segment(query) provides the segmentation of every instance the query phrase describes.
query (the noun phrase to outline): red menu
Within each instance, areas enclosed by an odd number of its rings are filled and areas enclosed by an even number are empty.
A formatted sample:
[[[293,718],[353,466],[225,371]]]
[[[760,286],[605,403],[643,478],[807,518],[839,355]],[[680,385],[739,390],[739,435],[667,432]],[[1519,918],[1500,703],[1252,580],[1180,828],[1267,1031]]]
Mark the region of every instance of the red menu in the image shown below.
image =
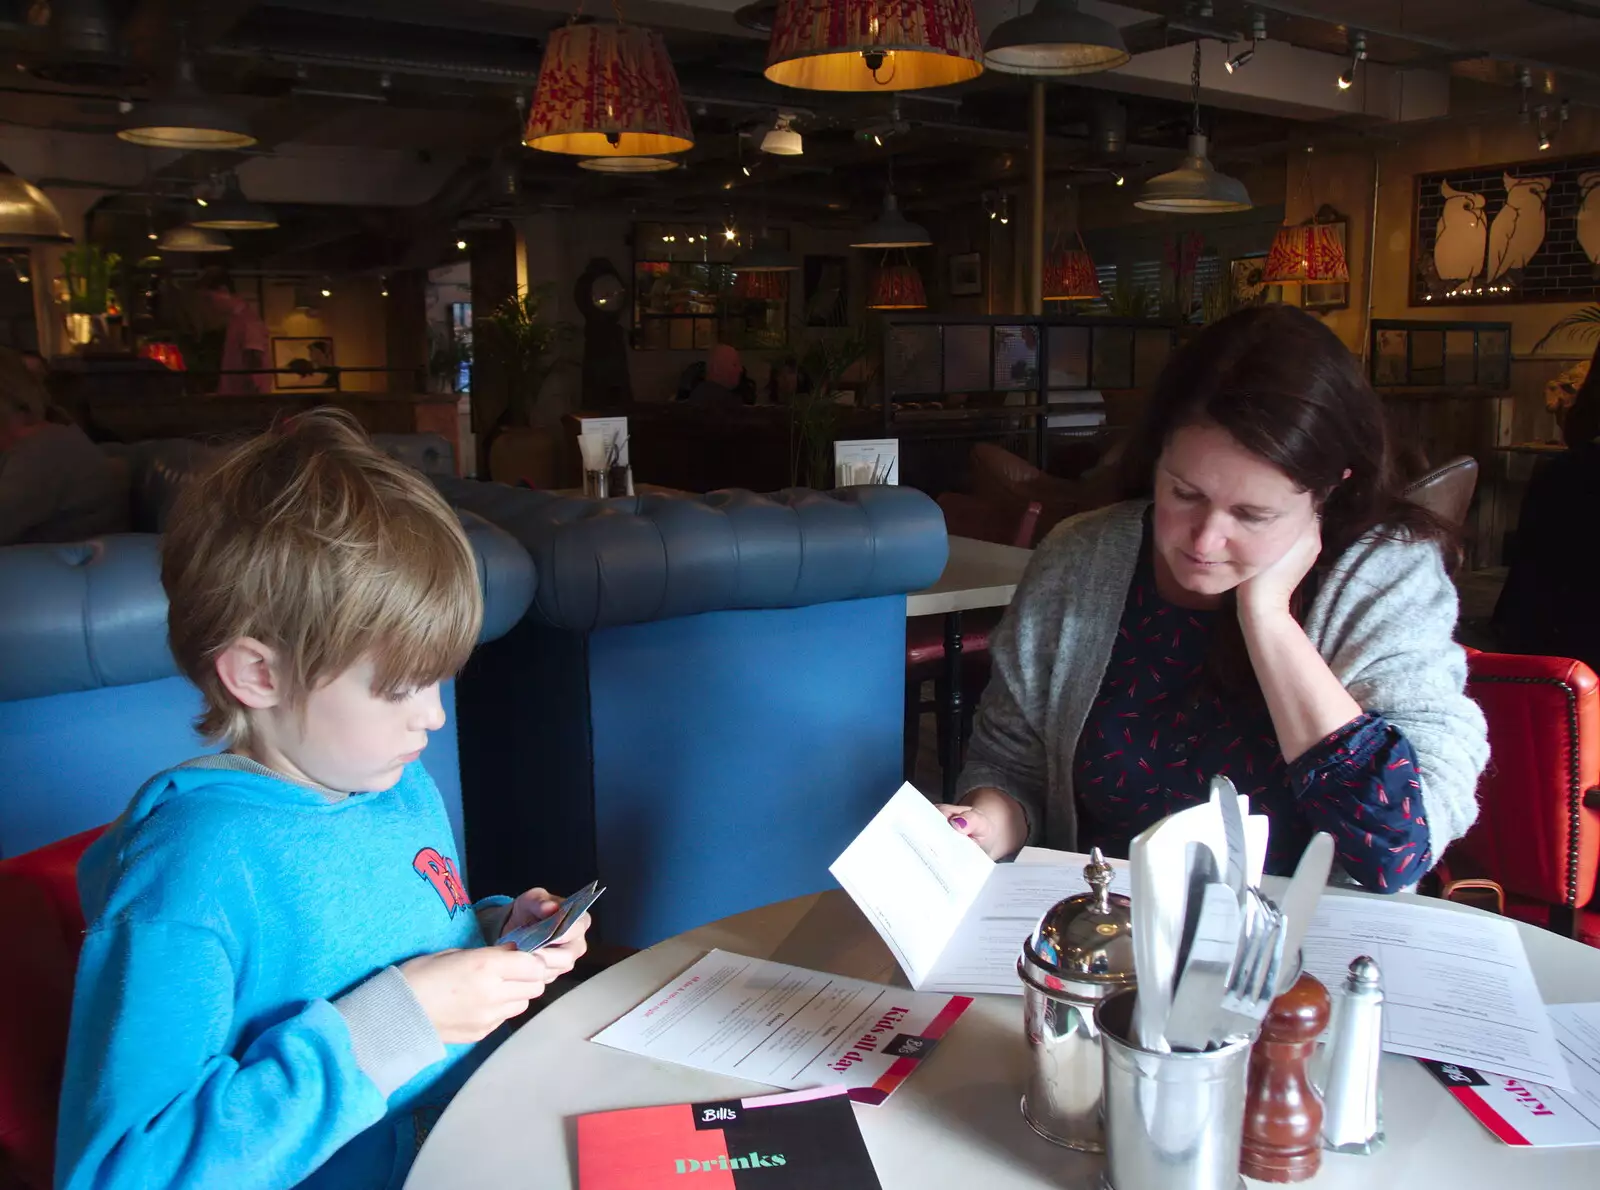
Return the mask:
[[[825,1186],[832,1190],[882,1190],[843,1087],[829,1087],[748,1099],[639,1108],[584,1115],[578,1121],[579,1190],[650,1190],[687,1185],[727,1190],[797,1190]]]

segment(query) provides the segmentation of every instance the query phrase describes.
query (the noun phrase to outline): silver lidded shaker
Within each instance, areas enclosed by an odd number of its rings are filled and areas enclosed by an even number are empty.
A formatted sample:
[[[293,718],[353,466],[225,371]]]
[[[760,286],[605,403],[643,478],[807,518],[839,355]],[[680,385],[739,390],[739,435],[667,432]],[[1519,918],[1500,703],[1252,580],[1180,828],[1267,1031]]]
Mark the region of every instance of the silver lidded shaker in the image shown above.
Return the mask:
[[[1340,1153],[1373,1154],[1383,1146],[1385,1139],[1382,1125],[1379,1074],[1383,993],[1379,965],[1369,956],[1353,959],[1335,1002],[1329,1038],[1320,1063],[1320,1078],[1313,1079],[1321,1091],[1324,1109],[1322,1147]]]
[[[1023,948],[1017,970],[1023,985],[1025,1025],[1030,1055],[1030,1080],[1020,1106],[1025,1119],[1037,1133],[1056,1144],[1083,1151],[1104,1152],[1104,1135],[1101,1108],[1103,1073],[1100,1034],[1093,1017],[1097,1003],[1135,983],[1129,898],[1108,892],[1114,872],[1097,847],[1083,871],[1092,891],[1065,898],[1046,912]]]

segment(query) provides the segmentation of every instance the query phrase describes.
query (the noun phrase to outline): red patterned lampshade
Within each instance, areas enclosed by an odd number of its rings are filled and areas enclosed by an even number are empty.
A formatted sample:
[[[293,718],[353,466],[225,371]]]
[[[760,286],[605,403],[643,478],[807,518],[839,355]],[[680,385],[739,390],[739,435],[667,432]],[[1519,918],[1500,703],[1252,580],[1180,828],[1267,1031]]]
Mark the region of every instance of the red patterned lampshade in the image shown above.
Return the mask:
[[[1338,225],[1309,223],[1282,227],[1277,231],[1262,274],[1262,282],[1268,284],[1319,283],[1348,282],[1349,270],[1342,236]]]
[[[873,91],[918,89],[953,84],[974,78],[983,72],[983,52],[971,0],[780,0],[773,22],[765,75],[772,82],[796,88],[827,91]]]
[[[741,271],[736,274],[733,295],[737,300],[781,300],[784,296],[786,284],[786,273],[777,271]]]
[[[662,38],[656,32],[631,25],[597,23],[563,26],[550,34],[523,141],[531,148],[592,158],[639,158],[681,152],[693,147],[693,138],[678,81]]]
[[[1102,293],[1094,263],[1088,252],[1083,249],[1064,249],[1056,252],[1044,262],[1043,295],[1045,300],[1059,301],[1100,299]]]
[[[887,310],[900,309],[921,309],[927,306],[925,288],[919,272],[914,266],[908,264],[886,265],[871,275],[867,307],[871,309]]]

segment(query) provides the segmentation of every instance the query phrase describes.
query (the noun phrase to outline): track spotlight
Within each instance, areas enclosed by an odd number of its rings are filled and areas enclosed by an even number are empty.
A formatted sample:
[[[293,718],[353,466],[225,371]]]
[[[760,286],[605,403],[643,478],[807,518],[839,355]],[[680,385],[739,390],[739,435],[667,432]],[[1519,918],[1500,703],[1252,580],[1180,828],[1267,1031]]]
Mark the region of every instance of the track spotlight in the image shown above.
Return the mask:
[[[1255,46],[1253,41],[1248,47],[1228,59],[1225,64],[1226,70],[1230,75],[1249,63],[1255,55]]]
[[[1337,85],[1340,90],[1348,90],[1353,84],[1355,74],[1360,64],[1367,56],[1367,46],[1365,33],[1354,33],[1351,40],[1352,59],[1350,66],[1337,78]]]

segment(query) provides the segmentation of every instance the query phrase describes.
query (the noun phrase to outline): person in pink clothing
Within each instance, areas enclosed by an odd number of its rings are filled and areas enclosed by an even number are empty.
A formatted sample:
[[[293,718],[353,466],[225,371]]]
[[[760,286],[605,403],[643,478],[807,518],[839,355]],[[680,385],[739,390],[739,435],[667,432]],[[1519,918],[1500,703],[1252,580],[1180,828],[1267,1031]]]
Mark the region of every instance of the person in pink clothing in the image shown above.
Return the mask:
[[[275,387],[271,372],[253,372],[249,370],[266,367],[269,339],[266,325],[258,313],[243,299],[234,294],[231,281],[223,269],[213,266],[201,273],[198,287],[228,319],[220,368],[223,372],[216,390],[218,395],[250,395],[269,392]]]

